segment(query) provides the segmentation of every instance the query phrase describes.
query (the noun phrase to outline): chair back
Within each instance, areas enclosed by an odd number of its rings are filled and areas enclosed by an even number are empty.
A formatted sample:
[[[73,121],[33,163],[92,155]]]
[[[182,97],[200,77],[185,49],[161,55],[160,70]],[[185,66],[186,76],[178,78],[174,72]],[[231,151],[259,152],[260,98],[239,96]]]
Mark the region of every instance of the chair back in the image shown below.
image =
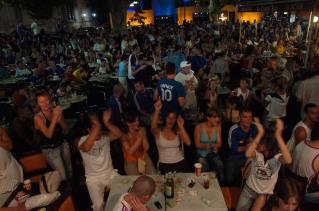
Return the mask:
[[[75,211],[75,209],[72,197],[71,196],[67,196],[67,198],[63,201],[58,210],[59,211]]]

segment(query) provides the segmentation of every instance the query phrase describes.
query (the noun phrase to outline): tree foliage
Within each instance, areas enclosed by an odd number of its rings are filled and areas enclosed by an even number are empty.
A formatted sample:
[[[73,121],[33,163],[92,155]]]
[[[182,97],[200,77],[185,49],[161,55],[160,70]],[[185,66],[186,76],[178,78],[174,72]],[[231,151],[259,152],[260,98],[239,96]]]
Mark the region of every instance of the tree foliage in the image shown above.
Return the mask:
[[[20,6],[28,11],[29,15],[34,18],[41,19],[47,19],[51,18],[53,9],[55,7],[63,4],[67,1],[63,0],[0,0],[0,7],[6,5],[4,4],[8,4],[14,6]]]
[[[135,10],[134,14],[130,19],[131,22],[137,22],[141,25],[145,25],[145,19],[147,18],[142,15],[145,13],[142,9],[140,5],[141,4],[136,4],[135,6]]]

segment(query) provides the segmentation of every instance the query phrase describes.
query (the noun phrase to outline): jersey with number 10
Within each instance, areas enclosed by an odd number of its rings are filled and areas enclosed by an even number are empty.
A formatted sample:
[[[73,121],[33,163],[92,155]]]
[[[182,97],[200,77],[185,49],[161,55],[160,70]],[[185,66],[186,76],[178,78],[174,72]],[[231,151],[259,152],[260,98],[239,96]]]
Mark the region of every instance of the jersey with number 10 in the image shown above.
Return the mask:
[[[181,83],[174,80],[175,79],[170,79],[164,78],[166,79],[161,79],[157,84],[157,90],[162,101],[163,105],[161,113],[164,117],[169,111],[175,111],[179,114],[182,115],[182,109],[179,105],[178,102],[178,98],[181,97],[185,97],[186,93],[185,89]]]

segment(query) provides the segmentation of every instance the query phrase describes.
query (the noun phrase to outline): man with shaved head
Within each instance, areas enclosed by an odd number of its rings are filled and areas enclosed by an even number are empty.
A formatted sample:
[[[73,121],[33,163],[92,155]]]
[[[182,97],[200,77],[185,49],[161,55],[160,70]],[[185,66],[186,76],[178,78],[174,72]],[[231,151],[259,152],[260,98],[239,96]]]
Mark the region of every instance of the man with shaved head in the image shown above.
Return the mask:
[[[116,205],[113,211],[149,211],[149,209],[145,204],[152,196],[155,191],[156,186],[155,182],[151,177],[147,176],[139,176],[141,177],[137,178],[129,192],[122,195]]]

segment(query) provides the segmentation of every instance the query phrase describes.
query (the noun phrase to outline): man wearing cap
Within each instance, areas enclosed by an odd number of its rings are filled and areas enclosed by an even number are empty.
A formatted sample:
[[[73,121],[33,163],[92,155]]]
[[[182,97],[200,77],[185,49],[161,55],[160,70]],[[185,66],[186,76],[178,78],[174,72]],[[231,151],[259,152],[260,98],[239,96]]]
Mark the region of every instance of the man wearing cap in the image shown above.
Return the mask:
[[[182,115],[183,113],[183,108],[185,104],[185,98],[186,94],[184,86],[179,82],[178,83],[175,79],[175,65],[172,63],[167,63],[165,67],[166,71],[166,78],[161,79],[157,84],[154,96],[154,100],[157,100],[159,96],[160,97],[162,101],[163,106],[161,112],[162,116],[166,116],[170,111],[174,111],[178,113],[176,114]]]
[[[191,69],[191,64],[186,61],[182,61],[180,64],[180,69],[181,71],[175,76],[175,80],[181,83],[184,87],[186,91],[186,100],[185,109],[187,109],[190,113],[195,112],[196,112],[197,108],[197,102],[196,97],[195,90],[198,85],[198,81],[196,77],[195,78],[194,73]]]

